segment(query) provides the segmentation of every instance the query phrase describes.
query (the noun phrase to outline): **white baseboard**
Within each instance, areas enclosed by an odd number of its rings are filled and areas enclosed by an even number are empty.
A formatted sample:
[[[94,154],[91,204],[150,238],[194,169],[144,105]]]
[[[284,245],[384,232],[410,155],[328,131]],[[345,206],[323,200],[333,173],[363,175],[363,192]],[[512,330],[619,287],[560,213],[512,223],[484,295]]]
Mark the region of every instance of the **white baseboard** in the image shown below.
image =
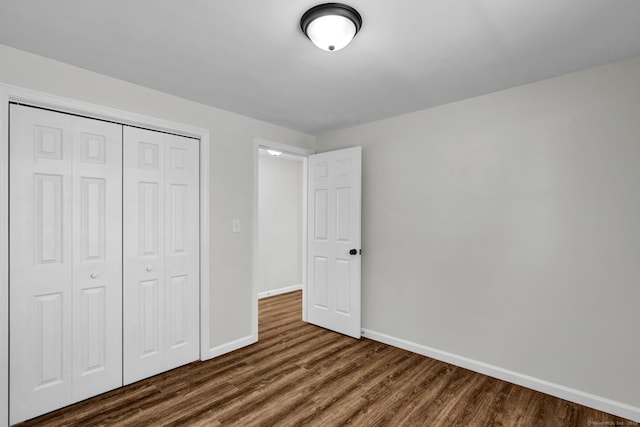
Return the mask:
[[[236,350],[241,348],[255,343],[258,341],[256,336],[250,335],[212,348],[210,348],[206,358],[202,360],[208,360]]]
[[[295,285],[281,288],[267,291],[261,292],[258,293],[258,299],[260,299],[273,296],[291,292],[299,290],[302,290],[302,284],[298,284],[300,285]]]
[[[640,408],[588,393],[505,369],[464,357],[411,342],[367,329],[362,329],[362,336],[367,338],[438,360],[531,389],[576,403],[634,421],[640,422]]]

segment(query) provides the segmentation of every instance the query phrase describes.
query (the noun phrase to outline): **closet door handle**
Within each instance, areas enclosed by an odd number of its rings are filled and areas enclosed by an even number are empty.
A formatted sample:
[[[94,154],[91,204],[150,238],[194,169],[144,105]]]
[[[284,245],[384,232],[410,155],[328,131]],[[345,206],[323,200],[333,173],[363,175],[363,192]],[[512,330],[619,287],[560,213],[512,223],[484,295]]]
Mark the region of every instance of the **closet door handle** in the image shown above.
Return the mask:
[[[146,269],[147,272],[151,272],[153,270],[151,266],[147,266]]]
[[[100,275],[94,272],[93,271],[90,275],[90,278],[93,279],[97,278]]]

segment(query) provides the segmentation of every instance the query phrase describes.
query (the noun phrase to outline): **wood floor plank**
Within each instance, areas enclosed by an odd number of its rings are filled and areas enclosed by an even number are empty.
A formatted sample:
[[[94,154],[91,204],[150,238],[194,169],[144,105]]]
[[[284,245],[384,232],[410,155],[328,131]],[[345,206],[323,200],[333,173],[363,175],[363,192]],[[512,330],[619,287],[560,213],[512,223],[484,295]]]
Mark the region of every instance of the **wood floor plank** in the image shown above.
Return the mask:
[[[314,381],[304,394],[310,397],[298,407],[299,416],[298,420],[301,424],[310,425],[339,425],[337,419],[339,418],[346,422],[356,412],[366,405],[366,400],[362,399],[360,390],[368,384],[374,383],[386,374],[388,367],[392,362],[403,363],[402,358],[392,359],[394,351],[384,351],[375,358],[371,358],[370,354],[365,358],[356,361],[352,364],[345,367],[346,371],[329,370],[324,367],[320,368],[324,374],[321,381]],[[354,369],[361,375],[353,376]],[[378,349],[374,346],[373,351]],[[339,410],[334,409],[340,406]]]
[[[204,362],[196,362],[25,422],[20,427],[39,426],[208,426],[367,426],[541,426],[636,425],[617,417],[364,338],[358,340],[301,322],[301,291],[259,300],[259,343]]]

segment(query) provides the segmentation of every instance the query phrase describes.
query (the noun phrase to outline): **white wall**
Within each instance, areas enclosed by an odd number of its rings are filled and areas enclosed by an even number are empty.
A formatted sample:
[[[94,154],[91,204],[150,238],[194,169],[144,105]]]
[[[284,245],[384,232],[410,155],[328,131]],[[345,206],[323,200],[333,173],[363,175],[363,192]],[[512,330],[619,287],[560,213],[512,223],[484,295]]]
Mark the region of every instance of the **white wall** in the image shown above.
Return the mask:
[[[200,104],[21,51],[0,45],[0,82],[45,92],[82,101],[208,129],[210,130],[210,249],[210,347],[216,347],[251,335],[252,329],[251,311],[253,302],[252,275],[253,158],[254,152],[253,137],[260,137],[310,149],[314,148],[315,137]],[[241,233],[232,233],[232,219],[241,220]]]
[[[318,152],[359,145],[363,146],[363,327],[372,330],[640,408],[640,152],[640,57],[455,103],[319,136],[316,148]]]
[[[301,159],[289,158],[283,156],[275,157],[265,154],[260,154],[259,159],[258,239],[259,247],[257,289],[259,293],[281,289],[302,284],[302,178],[303,164]]]

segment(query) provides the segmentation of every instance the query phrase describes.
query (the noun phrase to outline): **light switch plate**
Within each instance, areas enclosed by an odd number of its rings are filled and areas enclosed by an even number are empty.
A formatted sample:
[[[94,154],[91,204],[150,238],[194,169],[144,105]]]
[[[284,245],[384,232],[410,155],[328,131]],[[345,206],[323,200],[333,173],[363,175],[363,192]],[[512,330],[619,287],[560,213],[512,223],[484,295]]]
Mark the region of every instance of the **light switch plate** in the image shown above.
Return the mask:
[[[232,229],[233,233],[239,233],[240,231],[240,220],[238,219],[234,219],[232,225]]]

